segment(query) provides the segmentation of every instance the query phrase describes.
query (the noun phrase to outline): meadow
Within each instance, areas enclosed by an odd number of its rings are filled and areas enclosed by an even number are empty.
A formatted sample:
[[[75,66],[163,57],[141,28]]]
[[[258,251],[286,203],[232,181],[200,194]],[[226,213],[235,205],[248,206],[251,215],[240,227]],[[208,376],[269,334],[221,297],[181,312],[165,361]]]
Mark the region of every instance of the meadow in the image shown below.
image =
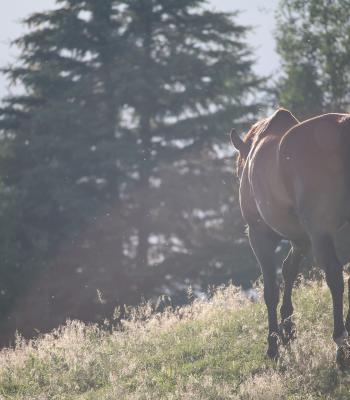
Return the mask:
[[[222,400],[226,399],[267,400],[350,399],[350,377],[337,369],[335,362],[335,347],[331,339],[331,304],[329,291],[325,285],[315,282],[302,284],[294,293],[295,315],[298,331],[298,337],[289,348],[282,348],[279,360],[274,363],[265,357],[266,322],[265,306],[261,301],[253,302],[245,297],[236,287],[230,286],[217,290],[210,300],[195,300],[189,305],[175,310],[167,309],[161,313],[155,313],[149,303],[130,310],[129,318],[116,328],[112,328],[107,320],[105,328],[84,324],[78,321],[68,321],[66,325],[51,333],[29,342],[18,337],[15,349],[4,349],[0,354],[0,398],[16,400],[23,399],[49,399],[110,400],[121,399]]]

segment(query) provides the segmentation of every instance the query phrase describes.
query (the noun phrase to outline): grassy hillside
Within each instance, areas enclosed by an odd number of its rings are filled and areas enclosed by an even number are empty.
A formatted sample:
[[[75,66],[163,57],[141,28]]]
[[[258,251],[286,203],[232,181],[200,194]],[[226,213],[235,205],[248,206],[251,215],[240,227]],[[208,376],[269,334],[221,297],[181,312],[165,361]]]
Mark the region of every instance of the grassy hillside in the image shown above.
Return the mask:
[[[221,290],[208,302],[196,301],[192,305],[173,312],[169,311],[159,315],[152,315],[148,305],[132,311],[130,319],[124,323],[123,330],[108,333],[93,326],[87,326],[79,322],[71,322],[55,332],[29,344],[19,341],[15,350],[5,350],[0,353],[0,399],[97,399],[101,400],[144,399],[179,399],[183,400],[210,399],[214,400],[229,399],[275,400],[292,399],[350,399],[350,377],[339,372],[334,364],[335,349],[331,339],[331,303],[328,289],[314,283],[296,290],[294,295],[298,338],[291,348],[283,350],[278,362],[274,363],[265,359],[266,319],[265,305],[258,303],[254,304],[244,298],[232,287]]]

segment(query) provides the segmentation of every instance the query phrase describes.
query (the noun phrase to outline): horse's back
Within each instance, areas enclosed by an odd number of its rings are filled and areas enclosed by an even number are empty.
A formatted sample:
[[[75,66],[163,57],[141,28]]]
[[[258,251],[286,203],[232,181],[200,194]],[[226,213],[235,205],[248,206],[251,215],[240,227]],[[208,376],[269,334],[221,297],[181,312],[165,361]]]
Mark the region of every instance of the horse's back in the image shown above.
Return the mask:
[[[350,173],[349,169],[350,143],[350,116],[346,114],[327,114],[311,119],[299,124],[288,131],[281,140],[279,148],[279,166],[288,192],[293,200],[295,210],[304,225],[329,232],[334,231],[350,218]]]

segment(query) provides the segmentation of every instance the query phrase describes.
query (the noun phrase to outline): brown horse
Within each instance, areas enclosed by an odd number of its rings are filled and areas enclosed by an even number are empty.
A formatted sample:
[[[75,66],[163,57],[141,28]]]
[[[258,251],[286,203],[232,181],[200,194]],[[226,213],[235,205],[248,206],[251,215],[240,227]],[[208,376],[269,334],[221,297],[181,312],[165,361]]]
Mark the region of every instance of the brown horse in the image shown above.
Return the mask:
[[[306,251],[311,247],[316,263],[325,270],[326,280],[332,294],[334,321],[333,338],[337,345],[337,361],[340,366],[349,365],[349,346],[347,339],[350,328],[350,311],[348,312],[345,325],[343,318],[343,295],[344,287],[342,266],[337,257],[334,245],[334,233],[350,220],[350,114],[325,114],[300,123],[290,112],[284,109],[278,109],[273,115],[254,124],[242,140],[233,129],[230,137],[234,146],[239,152],[237,172],[240,178],[240,203],[242,214],[248,226],[248,233],[251,247],[262,270],[264,282],[264,297],[268,312],[268,356],[275,358],[278,354],[278,338],[280,334],[284,344],[294,337],[294,326],[291,320],[293,309],[291,298],[293,284],[297,276],[300,263]],[[279,290],[276,280],[276,267],[274,263],[274,252],[281,239],[287,239],[292,244],[289,253],[283,263],[282,274],[285,282],[282,305],[280,310],[282,324],[279,330],[277,315],[277,308],[279,300]]]

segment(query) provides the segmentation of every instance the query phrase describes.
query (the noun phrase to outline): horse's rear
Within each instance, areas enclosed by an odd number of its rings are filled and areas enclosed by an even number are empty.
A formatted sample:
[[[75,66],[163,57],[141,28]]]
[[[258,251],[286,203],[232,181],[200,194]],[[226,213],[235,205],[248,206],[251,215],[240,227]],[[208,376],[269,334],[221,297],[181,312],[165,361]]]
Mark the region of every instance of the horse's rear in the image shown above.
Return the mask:
[[[294,211],[300,222],[310,236],[329,234],[331,235],[350,219],[350,172],[349,168],[350,148],[350,116],[343,114],[325,114],[299,124],[287,132],[281,140],[279,148],[279,167],[284,183],[293,203]]]
[[[264,296],[268,311],[269,328],[268,343],[268,355],[274,358],[277,354],[278,337],[282,332],[282,340],[287,341],[294,337],[294,329],[291,320],[293,309],[291,298],[292,289],[305,249],[311,245],[317,264],[325,270],[327,282],[332,294],[333,303],[334,325],[333,337],[338,346],[338,360],[341,365],[349,364],[347,333],[350,328],[350,316],[349,312],[345,326],[343,319],[343,295],[344,287],[342,269],[334,248],[333,235],[344,224],[350,220],[350,115],[340,114],[327,114],[299,123],[287,110],[278,110],[273,116],[261,122],[262,130],[251,130],[241,142],[236,134],[232,134],[233,143],[240,152],[241,168],[240,194],[242,213],[248,225],[250,244],[261,267],[264,279]],[[278,327],[276,312],[279,298],[279,292],[276,280],[276,267],[274,263],[274,252],[281,238],[290,239],[291,249],[283,265],[282,271],[285,282],[283,300],[281,308],[281,328]],[[275,119],[285,123],[280,124],[278,133],[273,127]]]

